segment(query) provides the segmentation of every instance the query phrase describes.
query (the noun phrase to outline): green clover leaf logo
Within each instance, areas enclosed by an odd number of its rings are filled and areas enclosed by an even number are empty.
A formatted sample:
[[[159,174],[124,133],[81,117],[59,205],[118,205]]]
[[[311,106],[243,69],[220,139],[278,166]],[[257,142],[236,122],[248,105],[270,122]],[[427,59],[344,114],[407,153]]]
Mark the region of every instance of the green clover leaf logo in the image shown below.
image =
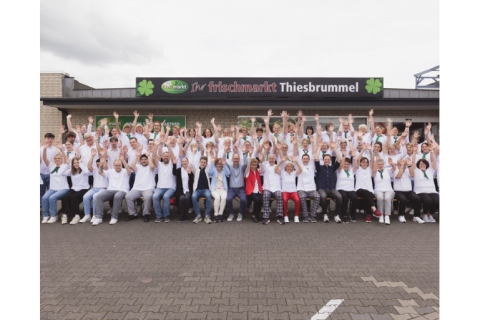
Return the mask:
[[[137,89],[141,96],[142,95],[148,96],[153,93],[153,90],[152,90],[154,87],[153,83],[144,79],[144,80],[139,83]]]
[[[366,84],[365,88],[369,94],[370,93],[376,94],[381,91],[382,87],[382,84],[380,80],[378,79],[370,78],[370,79],[366,81],[367,86]]]

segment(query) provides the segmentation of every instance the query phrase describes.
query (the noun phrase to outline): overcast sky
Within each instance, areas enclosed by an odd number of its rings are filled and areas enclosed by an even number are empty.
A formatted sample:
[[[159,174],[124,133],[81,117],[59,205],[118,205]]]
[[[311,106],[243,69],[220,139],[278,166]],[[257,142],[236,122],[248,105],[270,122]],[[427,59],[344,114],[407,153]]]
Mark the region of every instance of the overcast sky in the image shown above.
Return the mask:
[[[145,2],[117,0],[113,1],[84,1],[41,0],[41,71],[65,71],[82,83],[98,88],[135,87],[135,77],[210,77],[384,77],[386,88],[413,88],[415,84],[413,75],[439,64],[439,1],[424,0],[382,1],[258,1],[149,1]]]

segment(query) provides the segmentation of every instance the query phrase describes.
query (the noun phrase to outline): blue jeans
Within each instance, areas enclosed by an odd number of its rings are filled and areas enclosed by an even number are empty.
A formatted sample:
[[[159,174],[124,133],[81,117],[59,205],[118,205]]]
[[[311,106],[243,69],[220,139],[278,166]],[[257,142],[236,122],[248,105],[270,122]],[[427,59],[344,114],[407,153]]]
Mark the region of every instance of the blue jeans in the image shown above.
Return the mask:
[[[48,174],[40,174],[42,181],[43,179],[43,184],[40,185],[40,206],[42,209],[42,199],[47,189],[49,189],[50,181],[50,175]]]
[[[92,188],[83,196],[84,214],[86,215],[90,215],[91,205],[91,201],[93,198],[93,215],[95,215],[96,211],[96,201],[97,199],[96,194],[100,192],[101,191],[105,190],[105,188]]]
[[[239,197],[240,201],[240,207],[239,212],[240,214],[244,214],[246,209],[247,201],[246,193],[244,188],[229,188],[227,192],[227,197],[226,201],[229,214],[233,214],[233,200],[236,196]]]
[[[210,216],[211,204],[211,192],[209,189],[205,189],[201,190],[197,189],[197,190],[193,192],[192,199],[194,209],[196,216],[201,216],[199,205],[199,198],[201,197],[205,197],[205,217]]]
[[[153,195],[153,203],[156,216],[159,219],[163,217],[169,217],[170,202],[170,198],[174,196],[175,192],[175,189],[169,188],[156,188]],[[162,213],[162,209],[160,205],[160,199],[162,199],[163,197],[163,215]]]
[[[57,201],[61,199],[68,193],[69,189],[63,189],[58,191],[50,189],[43,195],[42,199],[43,217],[48,217],[50,213],[51,218],[52,217],[56,217],[57,215]]]

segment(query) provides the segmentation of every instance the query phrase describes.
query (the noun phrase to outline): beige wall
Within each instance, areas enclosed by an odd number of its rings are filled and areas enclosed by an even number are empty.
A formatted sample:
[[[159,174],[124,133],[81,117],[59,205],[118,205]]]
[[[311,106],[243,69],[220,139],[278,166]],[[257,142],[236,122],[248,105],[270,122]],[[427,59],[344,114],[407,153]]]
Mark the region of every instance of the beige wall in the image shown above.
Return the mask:
[[[40,141],[43,141],[44,134],[48,132],[53,133],[57,137],[58,135],[59,127],[62,123],[62,113],[56,108],[44,105],[42,101],[40,101]],[[40,97],[62,97],[62,92],[64,73],[40,73]]]

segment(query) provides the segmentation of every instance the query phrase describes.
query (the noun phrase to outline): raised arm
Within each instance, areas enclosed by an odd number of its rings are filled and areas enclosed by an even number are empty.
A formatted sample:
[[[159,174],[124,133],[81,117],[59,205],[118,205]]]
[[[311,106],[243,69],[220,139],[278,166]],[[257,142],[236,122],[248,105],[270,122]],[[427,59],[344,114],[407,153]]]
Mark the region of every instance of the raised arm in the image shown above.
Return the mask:
[[[155,145],[152,154],[152,161],[155,168],[158,164],[158,149],[161,143],[159,139],[156,139],[154,142]],[[162,147],[161,147],[159,148],[164,148]]]
[[[349,128],[351,135],[352,136],[353,136],[355,131],[354,129],[353,122],[354,124],[354,119],[351,113],[350,115],[349,113],[348,118]]]
[[[297,168],[296,174],[297,176],[301,174],[303,170],[302,167],[297,160],[296,156],[295,158],[294,156],[292,159],[292,163],[293,162],[296,164]]]
[[[373,138],[375,134],[375,128],[373,115],[374,111],[373,109],[370,109],[369,113],[369,117],[368,121],[370,126],[370,131],[372,139]]]
[[[67,115],[66,119],[67,125],[67,129],[70,131],[75,131],[74,128],[73,124],[72,126],[71,117],[73,117],[69,114],[70,115]]]
[[[136,132],[136,127],[139,115],[139,114],[136,109],[133,113],[134,115],[134,120],[132,124],[132,130],[135,134]]]
[[[125,158],[123,154],[121,152],[119,155],[119,161],[120,159],[122,163],[127,172],[127,175],[130,175],[131,173],[131,169],[127,162],[126,163]]]
[[[283,110],[281,114],[282,118],[282,123],[283,127],[282,129],[284,136],[286,136],[288,132],[288,121],[287,121],[289,116],[287,112],[287,111]]]
[[[91,172],[93,172],[93,160],[97,152],[98,151],[94,148],[92,148],[91,151],[91,155],[89,161],[87,165],[88,170]]]
[[[271,109],[267,111],[267,117],[264,118],[264,121],[266,129],[267,137],[269,136],[271,132],[270,129],[269,124],[270,118],[273,113]]]
[[[409,172],[410,177],[413,178],[414,176],[414,168],[416,167],[414,167],[411,159],[407,157],[406,162]]]
[[[94,120],[92,116],[89,116],[88,118],[87,133],[92,133],[93,120]]]
[[[130,168],[135,172],[137,171],[137,167],[136,165],[139,160],[142,151],[142,147],[141,147],[135,151],[135,156],[130,165]]]
[[[287,157],[285,156],[283,156],[275,167],[275,171],[277,174],[281,174],[281,171],[280,166],[286,161]]]
[[[113,114],[113,115],[115,118],[115,122],[116,128],[119,134],[122,132],[120,128],[118,119],[119,117],[118,113],[114,111]]]
[[[104,173],[106,161],[106,156],[104,155],[103,154],[100,158],[100,164],[98,172],[98,174],[104,177],[105,177],[105,173]]]
[[[431,147],[433,146],[428,147],[430,148],[430,159],[431,165],[433,170],[436,170],[437,168],[437,161],[435,153],[433,148]]]
[[[373,162],[372,175],[372,177],[375,177],[376,174],[378,169],[378,162],[380,159],[380,155],[377,153],[375,157],[375,161],[371,161]]]

